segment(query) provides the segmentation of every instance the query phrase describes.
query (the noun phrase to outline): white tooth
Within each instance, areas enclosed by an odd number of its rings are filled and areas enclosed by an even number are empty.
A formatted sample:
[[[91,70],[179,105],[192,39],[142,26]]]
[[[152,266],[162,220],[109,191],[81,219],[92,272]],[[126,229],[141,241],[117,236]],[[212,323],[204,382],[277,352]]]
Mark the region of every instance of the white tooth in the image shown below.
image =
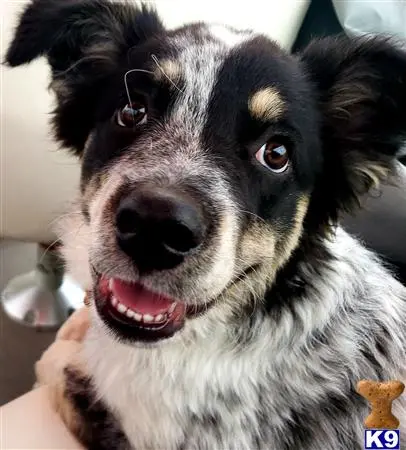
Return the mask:
[[[124,314],[125,313],[127,309],[123,304],[119,303],[118,304],[117,309],[120,313]]]
[[[111,278],[110,277],[108,286],[110,291],[114,290],[113,289],[113,279]]]
[[[158,314],[160,315],[155,316],[154,320],[156,321],[154,322],[160,322],[162,321],[164,317],[163,314]]]
[[[133,318],[135,313],[130,309],[127,309],[126,313],[127,317],[132,318]]]
[[[171,313],[175,310],[177,303],[175,302],[173,303],[172,303],[168,311],[170,313]]]
[[[111,297],[111,303],[113,306],[117,306],[117,302],[118,303],[116,298],[114,297],[115,296]]]
[[[138,322],[142,321],[142,315],[138,313],[134,313],[134,314],[133,318],[137,321],[140,321]]]
[[[143,321],[148,323],[153,321],[154,320],[153,316],[149,315],[150,314],[146,314],[144,315],[143,316]]]

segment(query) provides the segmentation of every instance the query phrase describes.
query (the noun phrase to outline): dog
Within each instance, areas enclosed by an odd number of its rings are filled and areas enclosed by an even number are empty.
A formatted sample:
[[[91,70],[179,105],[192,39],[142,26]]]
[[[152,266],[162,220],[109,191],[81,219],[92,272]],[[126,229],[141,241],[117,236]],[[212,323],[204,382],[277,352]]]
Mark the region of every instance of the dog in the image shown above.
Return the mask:
[[[94,0],[32,0],[22,14],[6,56],[8,66],[20,66],[42,55],[48,59],[52,75],[51,87],[57,99],[52,122],[56,139],[82,161],[80,191],[73,213],[61,219],[60,234],[68,270],[89,290],[90,328],[79,350],[56,368],[50,383],[65,421],[87,448],[107,449],[224,450],[264,449],[327,450],[363,448],[363,421],[368,414],[368,403],[354,390],[359,379],[384,380],[403,379],[406,366],[406,288],[394,278],[380,259],[338,225],[341,212],[355,208],[363,195],[391,177],[398,151],[406,136],[406,53],[387,38],[332,37],[314,41],[299,54],[289,54],[264,35],[214,24],[197,23],[168,31],[154,10],[142,5]],[[406,403],[400,398],[393,409],[405,427]]]

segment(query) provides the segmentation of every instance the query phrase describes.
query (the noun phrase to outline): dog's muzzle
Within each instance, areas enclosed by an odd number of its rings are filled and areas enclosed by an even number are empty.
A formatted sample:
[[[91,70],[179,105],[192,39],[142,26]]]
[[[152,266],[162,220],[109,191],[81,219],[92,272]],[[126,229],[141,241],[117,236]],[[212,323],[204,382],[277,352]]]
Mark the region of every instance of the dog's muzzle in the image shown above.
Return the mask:
[[[190,306],[178,299],[147,289],[142,283],[142,275],[173,269],[184,262],[187,257],[198,251],[207,236],[208,220],[201,204],[190,195],[177,188],[166,188],[146,185],[128,189],[120,196],[115,208],[115,229],[117,244],[130,260],[139,274],[139,280],[129,282],[116,278],[108,278],[102,274],[95,273],[94,297],[97,310],[107,325],[121,337],[146,342],[151,342],[170,337],[182,328],[187,317],[193,317],[208,309],[207,304],[200,307]]]

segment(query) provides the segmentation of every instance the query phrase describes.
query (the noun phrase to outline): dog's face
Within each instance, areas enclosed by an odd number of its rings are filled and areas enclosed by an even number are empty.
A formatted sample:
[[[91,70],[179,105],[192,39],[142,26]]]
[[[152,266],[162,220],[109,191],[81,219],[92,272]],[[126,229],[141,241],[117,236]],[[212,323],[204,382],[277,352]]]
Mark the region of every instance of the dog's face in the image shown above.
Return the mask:
[[[128,5],[113,4],[100,0],[60,1],[36,0],[26,9],[7,57],[11,66],[26,62],[41,54],[47,54],[53,73],[52,87],[58,97],[54,123],[57,138],[80,155],[82,166],[80,213],[65,234],[66,253],[76,253],[78,244],[72,234],[80,237],[92,283],[93,301],[102,320],[121,338],[152,342],[173,336],[186,326],[192,329],[198,318],[224,322],[259,303],[298,245],[303,233],[322,233],[325,225],[334,220],[339,210],[388,173],[392,158],[406,129],[406,55],[382,42],[368,43],[330,40],[314,44],[300,57],[288,55],[270,40],[247,31],[239,32],[226,27],[197,24],[173,31],[165,30],[155,13]],[[392,64],[393,74],[386,65]]]

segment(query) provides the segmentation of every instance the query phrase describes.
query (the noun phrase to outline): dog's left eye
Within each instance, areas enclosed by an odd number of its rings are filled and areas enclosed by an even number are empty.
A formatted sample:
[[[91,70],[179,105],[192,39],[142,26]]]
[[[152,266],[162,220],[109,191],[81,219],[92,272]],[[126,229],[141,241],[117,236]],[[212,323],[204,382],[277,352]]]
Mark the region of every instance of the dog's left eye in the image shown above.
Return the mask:
[[[132,127],[143,124],[147,122],[147,110],[145,106],[141,103],[137,102],[130,103],[132,104],[127,104],[122,108],[117,111],[116,116],[116,120],[118,125],[122,127]]]
[[[276,173],[281,173],[287,170],[289,166],[289,157],[288,152],[285,146],[277,142],[273,141],[269,141],[261,147],[255,154],[256,159],[263,165],[268,168],[272,171]]]

